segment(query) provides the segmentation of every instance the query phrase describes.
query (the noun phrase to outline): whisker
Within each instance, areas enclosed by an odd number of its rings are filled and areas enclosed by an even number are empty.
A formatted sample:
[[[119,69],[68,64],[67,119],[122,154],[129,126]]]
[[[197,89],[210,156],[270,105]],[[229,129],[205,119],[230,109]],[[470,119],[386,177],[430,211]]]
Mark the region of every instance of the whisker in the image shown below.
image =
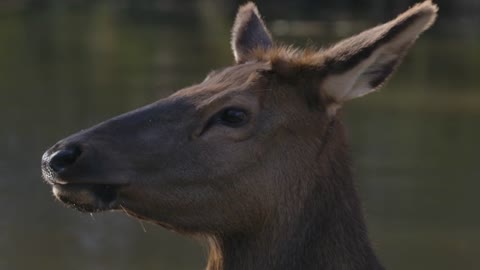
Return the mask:
[[[144,233],[148,232],[147,231],[146,228],[144,224],[141,220],[138,220],[142,228]]]
[[[141,220],[137,219],[140,224],[141,227],[144,233],[148,232],[147,231],[146,228],[144,224]],[[119,205],[120,208],[127,214],[128,214],[127,210],[121,205]]]

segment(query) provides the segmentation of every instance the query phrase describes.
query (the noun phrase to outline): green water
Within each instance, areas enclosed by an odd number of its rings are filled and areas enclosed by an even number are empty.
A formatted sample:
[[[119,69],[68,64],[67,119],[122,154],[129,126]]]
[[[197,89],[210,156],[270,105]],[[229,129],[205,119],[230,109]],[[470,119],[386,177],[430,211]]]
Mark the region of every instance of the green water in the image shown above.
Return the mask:
[[[232,63],[228,40],[232,11],[225,12],[221,6],[206,4],[172,13],[146,14],[127,7],[117,8],[102,1],[87,8],[52,7],[32,10],[14,9],[0,13],[0,204],[2,208],[0,219],[0,269],[203,269],[206,250],[193,241],[146,223],[146,233],[139,222],[118,213],[88,215],[75,212],[54,201],[49,188],[40,177],[40,156],[50,145],[67,135],[105,119],[161,98],[184,86],[201,81],[208,70]],[[424,270],[429,269],[480,269],[480,219],[479,210],[480,168],[478,161],[480,130],[480,39],[467,35],[448,35],[439,28],[424,36],[411,52],[396,75],[381,92],[353,102],[344,111],[349,130],[359,188],[376,250],[388,269]],[[374,25],[379,21],[356,21],[366,18],[361,14],[352,13],[353,22],[342,32],[328,31],[336,27],[331,21],[322,23],[324,31],[308,30],[308,37],[297,31],[283,32],[276,23],[278,32],[286,34],[280,38],[300,44],[331,41],[352,33],[358,28]]]

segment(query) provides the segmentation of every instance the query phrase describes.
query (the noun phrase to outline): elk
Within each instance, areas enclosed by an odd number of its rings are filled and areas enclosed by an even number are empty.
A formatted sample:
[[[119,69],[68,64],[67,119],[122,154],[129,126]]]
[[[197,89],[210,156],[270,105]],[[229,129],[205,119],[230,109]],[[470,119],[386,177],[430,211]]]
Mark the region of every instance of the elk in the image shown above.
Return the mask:
[[[166,98],[111,119],[61,140],[44,153],[42,160],[43,177],[51,185],[55,198],[83,212],[121,210],[134,217],[155,223],[177,232],[206,240],[210,249],[207,269],[383,269],[370,244],[359,199],[355,188],[345,130],[341,120],[341,108],[348,101],[378,90],[390,76],[419,35],[434,23],[438,8],[429,0],[414,6],[394,19],[323,49],[299,49],[274,43],[255,5],[248,3],[240,7],[233,26],[231,42],[235,63],[231,66],[210,72],[203,82],[183,89]]]

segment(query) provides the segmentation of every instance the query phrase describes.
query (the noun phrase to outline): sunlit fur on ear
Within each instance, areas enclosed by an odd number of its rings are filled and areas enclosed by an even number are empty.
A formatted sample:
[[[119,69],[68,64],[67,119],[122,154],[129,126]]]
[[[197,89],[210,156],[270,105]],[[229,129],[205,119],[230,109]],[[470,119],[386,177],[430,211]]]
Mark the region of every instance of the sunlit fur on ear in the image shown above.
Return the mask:
[[[429,0],[416,5],[388,23],[383,24],[345,40],[332,47],[324,52],[324,64],[327,74],[321,85],[321,90],[340,104],[351,99],[363,96],[381,87],[391,75],[411,46],[422,32],[429,28],[435,20],[438,7]]]
[[[237,14],[234,25],[232,29],[232,33],[231,44],[235,59],[238,64],[252,60],[252,52],[256,49],[269,49],[272,45],[272,39],[260,15],[256,6],[251,2],[241,6]]]
[[[365,95],[379,89],[393,73],[409,49],[421,33],[428,29],[434,22],[437,15],[438,7],[429,0],[414,6],[391,21],[370,29],[350,38],[344,40],[329,48],[320,50],[312,48],[300,49],[288,46],[274,46],[266,48],[260,47],[249,51],[248,59],[267,62],[271,63],[272,71],[280,75],[294,79],[300,74],[304,77],[308,73],[310,78],[318,81],[318,93],[329,101],[331,108],[327,108],[328,114],[335,114],[336,110],[346,101]]]

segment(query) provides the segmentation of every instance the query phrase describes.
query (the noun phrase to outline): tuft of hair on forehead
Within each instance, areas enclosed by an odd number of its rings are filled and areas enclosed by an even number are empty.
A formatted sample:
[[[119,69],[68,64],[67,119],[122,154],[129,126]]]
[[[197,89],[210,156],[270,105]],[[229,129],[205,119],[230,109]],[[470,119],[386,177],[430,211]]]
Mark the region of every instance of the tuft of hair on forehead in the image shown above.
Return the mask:
[[[314,69],[322,65],[326,59],[324,54],[324,50],[313,47],[299,48],[292,46],[276,46],[266,50],[261,48],[256,49],[253,53],[257,61],[267,62],[271,64],[272,69],[282,74],[292,69],[297,69],[301,70],[305,68]]]

